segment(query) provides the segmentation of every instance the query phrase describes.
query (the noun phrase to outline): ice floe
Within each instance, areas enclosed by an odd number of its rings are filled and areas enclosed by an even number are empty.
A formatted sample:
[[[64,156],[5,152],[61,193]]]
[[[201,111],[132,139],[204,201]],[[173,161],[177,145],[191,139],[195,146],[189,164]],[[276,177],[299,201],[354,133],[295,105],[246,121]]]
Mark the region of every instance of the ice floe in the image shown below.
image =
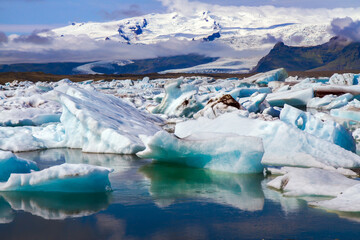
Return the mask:
[[[22,159],[15,156],[12,152],[8,152],[2,151],[0,149],[0,182],[4,182],[5,181],[9,178],[12,173],[29,173],[33,170],[38,170],[38,168],[35,162],[27,160]]]

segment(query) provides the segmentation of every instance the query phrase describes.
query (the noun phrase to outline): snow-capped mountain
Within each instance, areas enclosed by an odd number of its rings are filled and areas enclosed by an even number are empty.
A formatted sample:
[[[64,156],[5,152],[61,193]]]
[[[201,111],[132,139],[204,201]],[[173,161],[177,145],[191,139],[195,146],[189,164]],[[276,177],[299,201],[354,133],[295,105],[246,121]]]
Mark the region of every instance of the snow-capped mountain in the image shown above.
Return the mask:
[[[323,44],[335,35],[331,31],[331,21],[335,18],[350,16],[355,20],[360,19],[357,9],[312,9],[278,8],[267,6],[263,7],[235,7],[231,9],[227,7],[221,7],[187,14],[187,13],[176,12],[160,14],[152,14],[115,21],[105,22],[74,23],[70,25],[41,34],[57,38],[66,37],[80,37],[84,36],[97,41],[107,41],[118,42],[133,45],[140,45],[159,44],[173,39],[202,42],[212,41],[224,44],[237,51],[243,51],[242,55],[237,58],[232,56],[229,58],[234,58],[235,63],[230,63],[226,60],[216,64],[218,69],[226,70],[229,65],[235,66],[239,65],[239,71],[244,71],[244,67],[249,68],[248,64],[252,64],[268,53],[277,41],[283,41],[286,45],[297,46],[309,46]],[[247,64],[244,60],[247,56],[251,60]],[[232,67],[231,71],[236,73],[236,68]],[[202,71],[195,68],[188,71]],[[235,64],[240,60],[245,64]],[[225,66],[220,65],[225,61]]]

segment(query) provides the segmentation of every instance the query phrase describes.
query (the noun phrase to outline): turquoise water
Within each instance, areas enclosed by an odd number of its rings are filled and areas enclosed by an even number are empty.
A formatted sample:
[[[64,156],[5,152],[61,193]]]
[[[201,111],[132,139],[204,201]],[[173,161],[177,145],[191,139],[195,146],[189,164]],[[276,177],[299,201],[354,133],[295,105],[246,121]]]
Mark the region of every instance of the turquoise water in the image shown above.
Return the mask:
[[[320,209],[308,207],[306,201],[294,198],[284,198],[279,192],[266,188],[266,182],[270,180],[260,175],[244,175],[228,174],[165,164],[154,163],[131,156],[123,156],[107,154],[85,154],[78,150],[57,149],[17,154],[21,157],[36,161],[41,169],[63,163],[85,163],[115,168],[115,172],[109,176],[114,192],[101,194],[10,193],[0,193],[0,239],[154,239],[360,239],[360,214],[349,214],[333,213]]]

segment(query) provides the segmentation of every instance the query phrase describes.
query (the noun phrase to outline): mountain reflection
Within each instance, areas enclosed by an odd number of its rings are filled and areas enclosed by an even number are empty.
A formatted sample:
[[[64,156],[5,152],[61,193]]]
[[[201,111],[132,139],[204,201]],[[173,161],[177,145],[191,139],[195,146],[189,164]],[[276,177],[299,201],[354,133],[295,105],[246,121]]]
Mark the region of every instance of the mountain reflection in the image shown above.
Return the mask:
[[[180,166],[163,163],[153,163],[140,168],[140,172],[144,174],[151,181],[150,192],[158,206],[162,207],[166,207],[174,203],[177,199],[190,198],[197,198],[206,199],[207,201],[225,205],[247,211],[257,211],[263,209],[264,201],[264,195],[261,186],[261,182],[264,177],[260,174],[249,174],[243,175],[218,172],[202,169],[189,168]]]
[[[15,215],[14,211],[22,211],[50,220],[62,220],[68,218],[73,218],[87,216],[91,215],[107,208],[110,203],[110,195],[106,193],[78,194],[70,193],[45,193],[11,192],[0,193],[0,219],[1,223],[7,223],[12,221]]]

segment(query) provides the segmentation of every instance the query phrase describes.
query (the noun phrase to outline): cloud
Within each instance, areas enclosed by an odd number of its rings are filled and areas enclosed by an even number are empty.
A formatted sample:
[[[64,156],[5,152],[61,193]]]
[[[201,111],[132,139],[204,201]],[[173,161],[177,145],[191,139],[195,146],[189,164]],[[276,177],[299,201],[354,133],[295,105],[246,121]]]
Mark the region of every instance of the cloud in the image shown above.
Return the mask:
[[[137,16],[144,15],[139,5],[135,4],[131,4],[128,9],[115,10],[110,12],[102,10],[101,13],[105,19],[111,20],[120,19],[124,17],[132,17]]]
[[[270,34],[266,34],[266,36],[263,40],[262,38],[262,42],[263,44],[272,43],[282,42],[283,41],[282,38],[277,38],[274,36]]]
[[[331,23],[331,29],[334,34],[338,36],[342,36],[347,38],[353,41],[360,41],[360,21],[353,21],[353,19],[349,17],[344,17],[346,18],[335,18]]]
[[[17,43],[29,43],[43,45],[48,45],[52,43],[53,39],[50,37],[44,37],[37,34],[50,31],[48,29],[44,29],[42,30],[35,30],[29,35],[21,35],[13,39],[14,42]]]
[[[7,43],[8,42],[8,38],[6,34],[5,33],[0,31],[0,44],[5,43]]]
[[[21,42],[18,40],[9,41],[6,46],[0,47],[0,63],[17,63],[32,62],[32,63],[69,61],[80,62],[84,62],[100,60],[115,60],[155,58],[158,57],[182,55],[192,53],[199,54],[211,57],[224,57],[241,58],[255,56],[260,57],[267,53],[263,51],[237,51],[223,43],[214,41],[214,42],[191,41],[172,38],[167,41],[155,44],[141,45],[129,45],[125,43],[121,43],[114,41],[95,41],[84,35],[76,38],[72,36],[67,36],[60,38],[53,39],[50,43],[45,44],[38,44],[37,40],[33,41],[28,38],[26,42]]]

